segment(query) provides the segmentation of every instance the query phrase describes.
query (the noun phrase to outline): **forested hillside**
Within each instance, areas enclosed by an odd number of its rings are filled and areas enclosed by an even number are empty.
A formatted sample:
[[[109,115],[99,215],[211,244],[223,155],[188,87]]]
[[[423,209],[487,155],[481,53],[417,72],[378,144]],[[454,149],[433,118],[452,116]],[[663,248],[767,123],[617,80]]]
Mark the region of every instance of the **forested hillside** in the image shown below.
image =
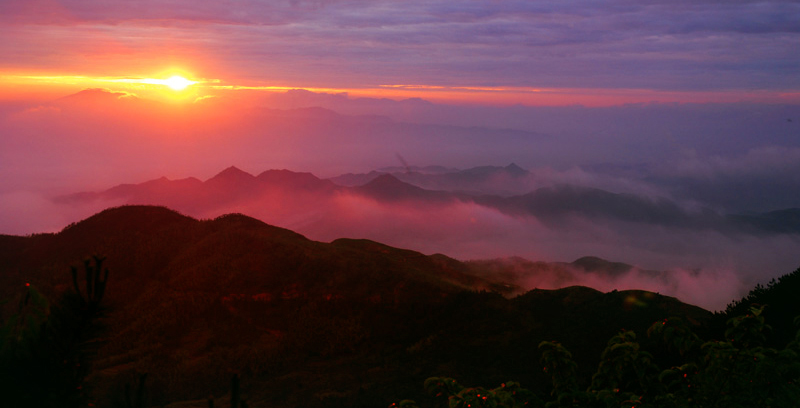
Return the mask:
[[[76,383],[75,406],[124,406],[140,383],[142,406],[162,406],[179,401],[196,401],[187,406],[206,406],[209,395],[222,402],[231,396],[231,376],[235,374],[242,387],[236,394],[251,407],[382,407],[408,398],[423,406],[437,406],[441,401],[422,387],[428,377],[456,378],[461,384],[495,386],[512,379],[543,401],[550,399],[554,380],[542,368],[542,342],[556,342],[573,353],[576,384],[586,387],[601,361],[606,342],[624,330],[653,350],[653,362],[670,366],[670,354],[663,354],[647,333],[653,323],[677,317],[702,339],[717,337],[712,313],[656,293],[631,290],[605,293],[583,287],[531,291],[512,297],[516,288],[490,279],[487,273],[476,274],[477,263],[468,265],[442,255],[430,256],[365,240],[343,239],[324,244],[241,215],[228,215],[212,220],[196,220],[161,207],[132,206],[109,209],[54,234],[0,237],[0,289],[5,303],[3,358],[16,363],[5,367],[26,367],[20,350],[45,346],[65,333],[58,310],[70,310],[76,292],[90,294],[83,275],[101,259],[103,271],[108,270],[101,305],[77,344],[83,373],[52,371]],[[3,392],[13,396],[26,391],[6,381]],[[62,363],[44,358],[32,373]],[[788,278],[784,278],[769,287],[778,290]],[[30,387],[26,398],[42,396]],[[15,378],[16,373],[5,370],[5,378]],[[82,259],[100,253],[101,258]]]

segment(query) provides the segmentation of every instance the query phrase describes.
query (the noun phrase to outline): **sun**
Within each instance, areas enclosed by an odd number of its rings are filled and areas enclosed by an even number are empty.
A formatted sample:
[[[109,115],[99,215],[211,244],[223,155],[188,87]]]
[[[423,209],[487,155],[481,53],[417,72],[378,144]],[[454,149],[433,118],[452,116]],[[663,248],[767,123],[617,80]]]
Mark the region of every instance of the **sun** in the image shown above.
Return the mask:
[[[195,81],[192,81],[178,75],[175,75],[163,80],[163,84],[176,91],[180,91],[183,90],[189,86],[196,83]]]

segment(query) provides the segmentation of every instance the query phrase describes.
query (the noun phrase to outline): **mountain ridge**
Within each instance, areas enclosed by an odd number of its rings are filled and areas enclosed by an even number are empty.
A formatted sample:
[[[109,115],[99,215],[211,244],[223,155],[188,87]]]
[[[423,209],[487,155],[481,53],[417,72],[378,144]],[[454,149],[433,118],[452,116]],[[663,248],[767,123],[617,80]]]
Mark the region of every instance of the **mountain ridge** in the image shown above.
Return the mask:
[[[72,288],[68,267],[82,263],[79,257],[93,253],[104,254],[110,272],[106,298],[108,330],[97,354],[92,380],[102,397],[97,403],[110,403],[116,385],[138,372],[149,372],[148,386],[161,391],[155,404],[196,399],[223,392],[228,369],[247,374],[245,380],[253,386],[247,399],[258,406],[288,407],[293,406],[319,407],[352,406],[359,397],[374,407],[402,397],[421,397],[414,391],[426,376],[440,373],[493,383],[509,376],[529,384],[546,384],[541,373],[530,371],[528,362],[537,359],[534,343],[548,339],[565,342],[580,360],[592,363],[604,346],[593,339],[609,337],[622,328],[643,331],[654,321],[679,313],[698,323],[710,319],[710,312],[648,291],[603,292],[583,287],[530,291],[512,298],[514,287],[476,275],[472,266],[440,254],[427,255],[369,240],[342,238],[326,244],[241,214],[228,214],[201,221],[161,206],[123,206],[106,209],[58,232],[24,237],[0,236],[0,298],[11,298],[28,282],[51,298]],[[342,390],[336,399],[324,400],[316,397],[330,389]],[[370,371],[369,379],[353,379],[353,372]],[[300,381],[306,384],[302,389],[292,385]],[[578,326],[563,325],[580,320]]]
[[[55,197],[54,203],[77,204],[105,200],[115,200],[119,204],[140,204],[163,205],[193,214],[213,209],[217,211],[226,206],[257,205],[259,200],[274,200],[278,197],[296,197],[311,209],[315,202],[324,203],[333,201],[341,194],[353,194],[388,203],[410,201],[439,205],[456,202],[476,204],[515,217],[533,217],[546,224],[557,225],[577,216],[600,221],[610,220],[683,229],[714,230],[726,233],[765,234],[800,234],[799,208],[790,208],[761,213],[737,214],[722,214],[710,209],[687,210],[668,198],[660,197],[653,198],[626,193],[616,193],[600,189],[566,184],[539,187],[524,194],[507,196],[473,192],[458,179],[476,183],[487,177],[494,182],[498,178],[527,178],[531,173],[512,163],[505,167],[483,166],[453,173],[436,174],[372,172],[362,176],[348,175],[337,178],[321,179],[312,173],[273,169],[262,172],[255,176],[232,165],[203,182],[191,177],[175,180],[163,177],[137,184],[121,184],[99,192],[81,192]],[[453,190],[431,188],[432,184],[419,181],[444,176],[456,181]],[[364,184],[351,186],[356,179]],[[345,185],[335,184],[344,179]]]

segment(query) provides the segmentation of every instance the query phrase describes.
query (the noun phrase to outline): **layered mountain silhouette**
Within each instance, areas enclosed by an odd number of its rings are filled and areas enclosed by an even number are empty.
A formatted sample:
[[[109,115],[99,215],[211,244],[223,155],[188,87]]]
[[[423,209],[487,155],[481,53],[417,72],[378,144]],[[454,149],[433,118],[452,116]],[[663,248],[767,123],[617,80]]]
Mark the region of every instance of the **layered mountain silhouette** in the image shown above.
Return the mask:
[[[72,287],[69,267],[91,254],[104,254],[110,273],[105,302],[105,331],[94,361],[92,378],[99,404],[107,405],[123,394],[123,384],[141,373],[148,373],[150,403],[157,405],[173,401],[204,400],[209,395],[224,395],[231,372],[241,373],[250,406],[284,407],[383,406],[402,398],[426,399],[419,386],[430,374],[453,376],[475,383],[499,383],[513,377],[535,389],[548,387],[545,374],[531,368],[539,358],[535,345],[544,340],[563,341],[586,367],[594,366],[606,339],[622,328],[643,332],[652,322],[677,314],[698,325],[710,318],[711,313],[669,297],[643,291],[602,292],[582,287],[531,291],[517,297],[507,297],[516,289],[474,264],[467,264],[442,255],[428,255],[367,240],[341,239],[326,244],[238,213],[200,221],[161,206],[126,206],[108,209],[53,234],[0,237],[0,297],[15,300],[28,282],[51,299]],[[585,257],[572,266],[610,274],[623,273],[628,266]],[[260,182],[232,169],[216,179],[252,183]]]
[[[465,192],[476,195],[492,194],[504,196],[522,192],[529,192],[531,173],[513,163],[505,167],[493,166],[481,166],[463,170],[453,169],[437,166],[399,168],[395,167],[359,174],[345,174],[329,179],[338,185],[354,187],[366,184],[376,178],[386,174],[390,174],[402,181],[430,190],[441,190],[455,192]]]
[[[625,193],[614,193],[600,189],[564,184],[541,187],[527,193],[514,195],[487,194],[485,186],[513,185],[515,180],[526,180],[531,174],[514,164],[504,167],[488,166],[449,172],[375,172],[359,175],[351,174],[324,180],[309,173],[299,173],[286,170],[267,170],[256,176],[234,167],[229,167],[206,181],[190,178],[178,180],[158,179],[138,184],[124,184],[99,192],[85,192],[57,197],[55,202],[76,204],[102,200],[115,204],[139,204],[164,205],[195,216],[246,207],[258,207],[260,201],[275,203],[283,200],[287,203],[302,202],[301,207],[309,211],[316,206],[321,209],[342,194],[358,196],[381,202],[401,202],[431,205],[443,205],[456,202],[475,204],[515,217],[534,217],[547,225],[556,226],[581,218],[602,222],[620,222],[676,228],[757,234],[800,234],[800,209],[792,208],[763,213],[724,214],[712,209],[688,210],[668,198],[654,198]],[[283,209],[290,214],[296,204],[286,204]]]
[[[421,201],[433,203],[440,202],[455,201],[458,197],[450,193],[442,191],[427,190],[402,181],[390,174],[382,174],[362,186],[355,187],[351,190],[363,195],[382,201]]]

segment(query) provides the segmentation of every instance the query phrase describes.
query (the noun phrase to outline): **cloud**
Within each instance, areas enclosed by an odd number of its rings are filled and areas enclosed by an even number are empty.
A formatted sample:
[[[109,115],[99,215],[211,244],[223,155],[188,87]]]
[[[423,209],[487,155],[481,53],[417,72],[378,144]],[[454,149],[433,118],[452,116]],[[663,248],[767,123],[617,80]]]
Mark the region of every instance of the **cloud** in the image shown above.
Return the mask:
[[[621,289],[646,289],[677,297],[682,300],[717,310],[743,294],[756,283],[795,269],[800,259],[792,255],[800,240],[797,236],[731,234],[620,222],[599,222],[579,217],[557,225],[547,224],[534,217],[512,217],[491,209],[470,203],[453,202],[441,205],[408,202],[386,203],[349,193],[340,193],[332,197],[305,195],[270,196],[218,207],[191,215],[209,218],[228,212],[242,212],[276,225],[294,230],[314,240],[330,241],[341,237],[370,239],[398,247],[416,250],[427,254],[442,253],[463,260],[516,256],[539,261],[571,261],[589,254],[632,263],[643,269],[665,271],[658,276],[637,271],[610,280],[589,274],[575,274],[570,278],[547,275],[523,282],[525,288],[562,286],[580,284],[604,290]]]
[[[737,272],[731,269],[715,267],[691,270],[681,269],[655,270],[644,270],[632,265],[620,264],[621,269],[614,271],[615,267],[604,269],[603,260],[593,258],[598,267],[586,269],[580,266],[580,262],[588,258],[582,258],[571,263],[532,261],[517,257],[512,257],[468,262],[475,272],[479,274],[501,279],[520,286],[525,290],[534,289],[554,289],[577,285],[587,286],[606,292],[617,290],[646,290],[678,298],[682,301],[714,311],[723,309],[733,300],[739,298],[753,287],[751,283],[743,281]]]
[[[742,104],[657,104],[599,108],[569,107],[488,107],[433,104],[425,101],[352,98],[345,94],[326,94],[298,90],[274,94],[256,101],[234,100],[222,96],[183,106],[130,97],[123,93],[96,89],[83,91],[55,102],[31,105],[8,105],[0,111],[0,128],[6,136],[0,142],[3,169],[21,174],[55,174],[48,177],[56,185],[65,180],[96,178],[95,189],[127,180],[139,181],[164,175],[178,177],[192,176],[205,177],[232,164],[255,171],[274,167],[310,172],[326,177],[395,165],[399,153],[412,165],[438,165],[461,168],[516,163],[534,173],[520,189],[504,188],[519,194],[556,183],[571,184],[651,197],[664,197],[690,204],[692,200],[732,211],[758,211],[800,206],[791,191],[796,191],[799,141],[796,136],[796,108],[790,105]],[[734,191],[737,182],[748,191],[761,191],[749,197]]]
[[[796,89],[800,86],[795,73],[800,62],[793,52],[800,32],[800,5],[782,1],[725,3],[707,2],[675,7],[673,3],[639,3],[620,1],[598,3],[590,2],[423,2],[264,2],[248,1],[226,2],[48,2],[4,3],[4,36],[15,41],[6,41],[0,50],[14,59],[13,65],[51,65],[57,60],[70,66],[80,64],[78,56],[113,53],[129,67],[144,67],[138,60],[149,54],[196,62],[218,74],[307,86],[349,87],[399,83],[457,86],[490,86],[663,89],[669,90]]]
[[[125,203],[169,205],[185,214],[200,218],[214,218],[224,213],[239,212],[258,218],[268,223],[293,230],[315,240],[330,241],[340,238],[364,238],[429,254],[441,253],[464,260],[518,256],[537,261],[571,261],[587,255],[631,263],[640,267],[626,275],[610,277],[573,271],[526,274],[514,281],[526,288],[560,287],[578,284],[591,286],[603,290],[640,288],[661,292],[708,308],[719,309],[757,283],[793,270],[800,261],[794,250],[800,243],[800,236],[787,234],[754,234],[673,225],[590,217],[574,214],[554,220],[546,214],[538,216],[512,216],[476,203],[453,200],[428,201],[415,199],[386,201],[368,197],[355,190],[310,190],[285,187],[261,192],[251,187],[241,193],[215,194],[211,203],[204,194],[172,197],[165,192],[177,192],[179,186],[167,187],[163,179],[148,183],[159,186],[154,195],[140,194],[130,201],[119,197]],[[76,200],[69,204],[62,200],[64,212],[54,207],[54,213],[88,214]],[[656,276],[647,270],[664,271]],[[104,201],[90,201],[96,207]],[[199,186],[201,182],[194,180],[191,185]]]
[[[48,195],[35,191],[16,190],[9,192],[0,192],[0,211],[3,215],[0,219],[0,234],[21,235],[36,233],[50,233],[59,231],[69,224],[86,218],[106,208],[121,204],[121,201],[100,201],[79,206],[65,206],[54,203]]]
[[[767,211],[800,206],[800,147],[789,147],[767,146],[751,149],[741,155],[708,157],[689,154],[668,164],[655,166],[651,177],[654,182],[673,192],[677,196],[697,200],[718,208],[725,208],[732,212],[739,211]]]
[[[702,207],[710,205],[722,213],[799,207],[800,146],[792,118],[797,108],[784,105],[735,104],[695,105],[650,104],[605,108],[565,107],[560,108],[449,106],[418,100],[395,101],[296,91],[275,94],[249,106],[221,97],[194,104],[172,105],[101,90],[90,90],[49,104],[0,104],[0,173],[0,207],[3,211],[0,233],[27,233],[57,230],[113,203],[99,202],[87,207],[58,206],[47,200],[58,194],[102,190],[121,183],[137,183],[162,177],[206,179],[232,164],[252,173],[281,167],[328,177],[398,165],[398,153],[412,166],[435,165],[460,168],[515,163],[531,171],[517,182],[490,183],[507,194],[521,194],[537,188],[567,184],[633,195],[618,197],[636,211],[621,211],[619,201],[606,202],[605,211],[618,216],[600,217],[579,211],[563,215],[557,222],[543,214],[513,216],[468,201],[437,205],[387,203],[348,193],[327,197],[310,194],[280,195],[207,207],[177,208],[196,217],[211,218],[227,212],[242,212],[324,242],[341,237],[366,238],[427,253],[439,252],[461,259],[521,256],[534,260],[569,261],[588,255],[635,264],[643,268],[674,271],[675,283],[650,282],[645,274],[620,283],[651,286],[684,299],[703,299],[701,284],[719,285],[721,294],[705,296],[711,302],[729,301],[741,282],[745,287],[789,272],[797,267],[798,235],[719,230],[672,222],[684,216],[703,217]],[[627,216],[648,207],[658,223]]]
[[[443,253],[463,260],[518,256],[537,261],[571,261],[587,255],[597,255],[606,259],[630,262],[643,268],[666,271],[659,277],[637,271],[615,279],[609,279],[589,274],[576,274],[568,280],[554,275],[546,275],[523,282],[525,288],[561,287],[576,284],[591,286],[602,290],[623,289],[645,289],[659,292],[714,310],[723,309],[727,303],[744,294],[755,284],[794,270],[800,261],[796,256],[787,256],[800,242],[797,237],[783,236],[760,237],[722,234],[710,231],[692,231],[621,223],[601,224],[579,219],[568,225],[546,226],[534,218],[523,219],[506,216],[495,211],[470,204],[459,203],[437,208],[415,208],[409,205],[388,205],[353,196],[340,196],[329,212],[317,215],[314,223],[290,225],[313,239],[330,240],[340,236],[366,238],[427,253]]]

